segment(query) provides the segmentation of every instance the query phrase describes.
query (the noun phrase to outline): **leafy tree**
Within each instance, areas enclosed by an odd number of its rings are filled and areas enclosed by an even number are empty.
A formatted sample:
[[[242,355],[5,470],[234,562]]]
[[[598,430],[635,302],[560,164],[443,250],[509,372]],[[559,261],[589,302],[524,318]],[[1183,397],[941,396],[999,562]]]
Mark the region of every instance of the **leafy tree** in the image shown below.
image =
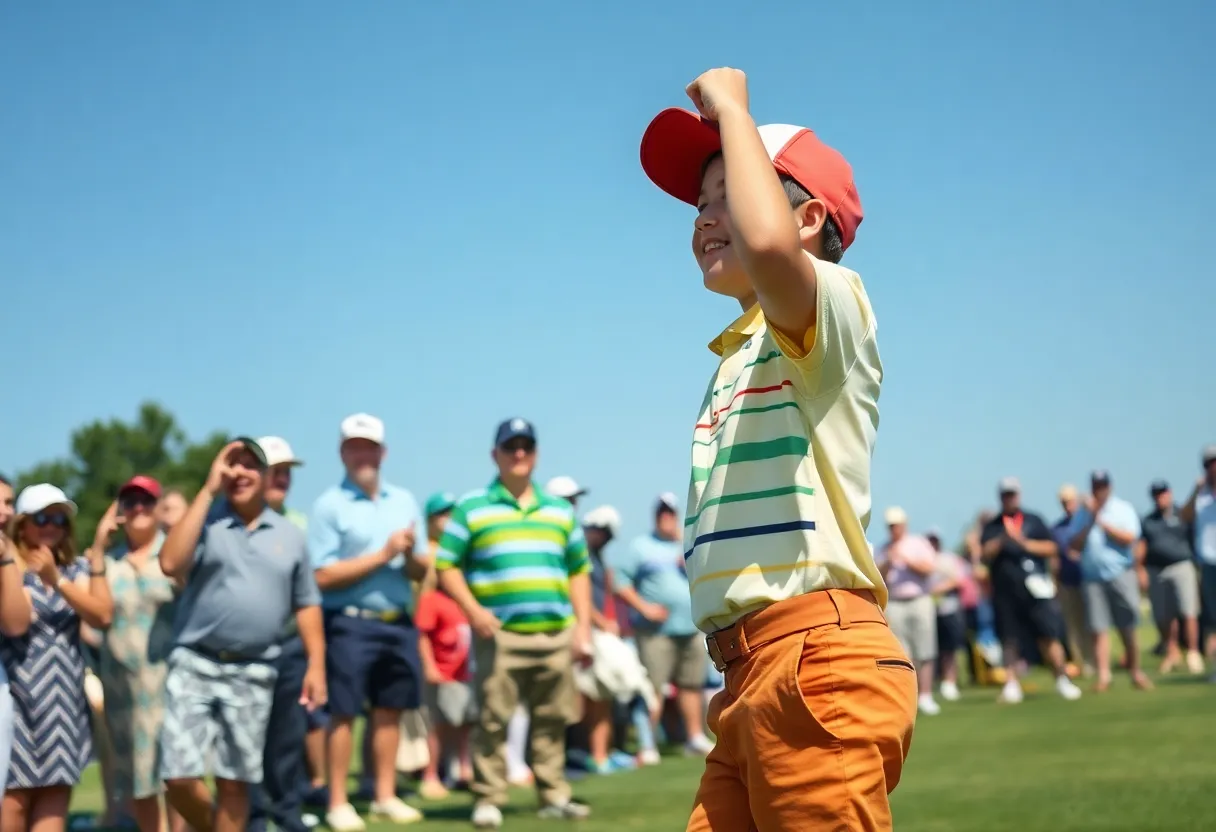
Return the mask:
[[[34,483],[47,482],[60,486],[78,504],[77,537],[81,547],[91,544],[97,525],[123,483],[138,473],[155,477],[166,488],[178,488],[190,496],[205,482],[212,460],[229,438],[224,432],[215,432],[200,442],[190,442],[172,414],[153,401],[141,404],[136,420],[129,423],[114,419],[107,421],[96,420],[77,429],[71,437],[71,457],[46,461],[18,474],[16,484],[18,489]]]

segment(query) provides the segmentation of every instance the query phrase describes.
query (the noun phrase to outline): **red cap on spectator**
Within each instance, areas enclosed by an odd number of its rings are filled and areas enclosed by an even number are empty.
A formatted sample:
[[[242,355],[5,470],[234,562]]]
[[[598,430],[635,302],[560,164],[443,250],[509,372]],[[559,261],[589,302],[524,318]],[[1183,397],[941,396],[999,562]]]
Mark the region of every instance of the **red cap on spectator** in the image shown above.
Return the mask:
[[[759,125],[758,130],[771,160],[778,171],[790,176],[814,197],[823,202],[840,232],[843,248],[847,249],[854,239],[863,214],[851,167],[841,154],[824,143],[808,128],[781,124]],[[721,139],[716,125],[687,110],[671,107],[657,115],[645,131],[640,150],[642,166],[649,178],[665,192],[689,204],[696,205],[700,194],[702,170],[707,159],[721,148]]]
[[[126,482],[119,490],[119,494],[132,490],[140,490],[150,495],[156,499],[160,499],[162,492],[161,484],[155,479],[151,477],[143,475],[136,475]]]

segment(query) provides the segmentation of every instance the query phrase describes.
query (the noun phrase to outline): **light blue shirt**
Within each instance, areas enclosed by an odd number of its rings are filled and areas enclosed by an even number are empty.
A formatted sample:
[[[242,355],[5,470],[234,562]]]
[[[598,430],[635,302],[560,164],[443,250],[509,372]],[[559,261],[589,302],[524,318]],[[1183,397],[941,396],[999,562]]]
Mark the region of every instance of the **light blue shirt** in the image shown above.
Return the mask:
[[[1205,489],[1197,495],[1195,503],[1195,517],[1193,525],[1194,533],[1194,546],[1197,559],[1204,564],[1216,566],[1216,494],[1210,489]]]
[[[640,632],[674,636],[688,636],[698,632],[692,613],[689,581],[684,568],[684,553],[680,542],[664,540],[651,534],[636,538],[611,562],[618,585],[633,588],[643,600],[663,606],[668,612],[667,620],[657,627],[634,612],[631,617],[634,628]]]
[[[408,490],[382,483],[376,499],[372,500],[356,485],[347,479],[339,486],[330,488],[318,498],[308,519],[308,551],[314,570],[382,549],[394,532],[413,526],[418,541],[425,545],[426,529],[416,500]],[[342,588],[322,592],[322,607],[334,611],[351,606],[375,612],[403,611],[409,608],[411,600],[410,583],[404,572],[405,558],[399,555],[358,582]]]
[[[1121,545],[1110,539],[1100,527],[1095,525],[1091,528],[1081,555],[1082,580],[1089,582],[1105,582],[1117,578],[1133,566],[1133,548],[1141,533],[1140,521],[1133,505],[1112,494],[1099,512],[1098,519],[1107,526],[1133,535],[1132,543]],[[1078,535],[1091,521],[1090,511],[1082,507],[1074,517],[1070,536]]]

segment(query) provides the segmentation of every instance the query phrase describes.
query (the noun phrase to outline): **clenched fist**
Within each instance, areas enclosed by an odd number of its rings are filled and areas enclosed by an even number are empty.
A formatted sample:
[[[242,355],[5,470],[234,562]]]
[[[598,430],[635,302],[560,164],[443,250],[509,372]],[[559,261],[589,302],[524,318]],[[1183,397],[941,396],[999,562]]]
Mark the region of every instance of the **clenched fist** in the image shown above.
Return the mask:
[[[711,121],[718,121],[721,113],[728,109],[737,109],[747,113],[749,105],[746,74],[741,70],[726,67],[709,70],[698,77],[685,90],[702,116]]]

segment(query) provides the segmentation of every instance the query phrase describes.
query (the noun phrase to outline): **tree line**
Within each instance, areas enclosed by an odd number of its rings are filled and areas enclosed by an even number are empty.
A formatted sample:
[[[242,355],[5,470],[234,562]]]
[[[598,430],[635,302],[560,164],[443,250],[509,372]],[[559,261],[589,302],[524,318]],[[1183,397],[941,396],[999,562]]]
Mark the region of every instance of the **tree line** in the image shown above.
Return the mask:
[[[98,523],[124,483],[137,473],[156,477],[165,489],[180,489],[190,498],[205,480],[214,457],[229,439],[227,432],[217,431],[198,441],[190,440],[171,412],[155,402],[144,402],[140,407],[136,418],[129,422],[118,419],[96,420],[77,428],[71,435],[70,455],[41,462],[16,474],[13,484],[17,491],[33,483],[48,482],[61,487],[77,504],[76,537],[81,549],[92,541]]]

